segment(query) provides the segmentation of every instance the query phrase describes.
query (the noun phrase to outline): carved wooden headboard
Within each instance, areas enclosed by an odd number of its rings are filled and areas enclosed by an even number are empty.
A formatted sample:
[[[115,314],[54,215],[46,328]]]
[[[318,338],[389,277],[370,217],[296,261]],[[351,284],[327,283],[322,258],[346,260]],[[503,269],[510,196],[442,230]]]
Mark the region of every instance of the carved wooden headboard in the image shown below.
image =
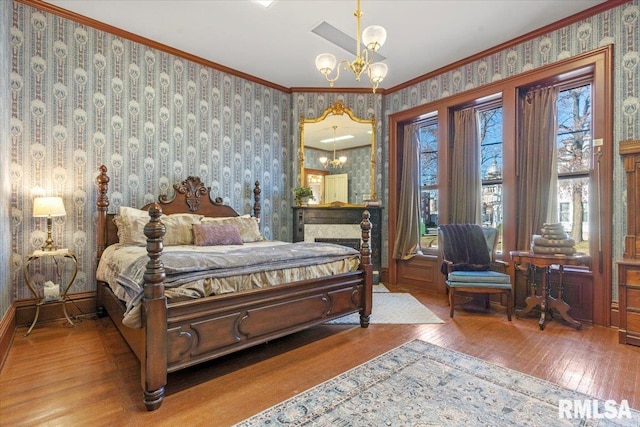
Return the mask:
[[[157,202],[145,205],[141,209],[146,210],[157,204],[164,214],[185,213],[197,213],[209,217],[231,217],[240,215],[231,206],[225,205],[220,197],[211,198],[210,187],[205,186],[199,177],[189,176],[180,183],[172,185],[175,191],[173,198],[169,199],[166,195],[160,195]],[[98,187],[98,196],[96,204],[98,214],[97,225],[97,254],[98,260],[106,247],[118,242],[117,229],[113,221],[114,214],[108,214],[109,201],[107,196],[109,179],[106,166],[102,165],[99,169],[99,174],[96,179]],[[253,190],[254,197],[253,216],[259,219],[261,210],[260,201],[261,188],[258,181],[256,181]]]

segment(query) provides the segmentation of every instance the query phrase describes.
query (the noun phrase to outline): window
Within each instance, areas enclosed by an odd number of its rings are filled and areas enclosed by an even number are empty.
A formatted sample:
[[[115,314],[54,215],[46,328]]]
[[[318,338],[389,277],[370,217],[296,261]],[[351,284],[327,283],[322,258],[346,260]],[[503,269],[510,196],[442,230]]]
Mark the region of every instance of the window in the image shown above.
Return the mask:
[[[591,83],[580,82],[572,85],[560,87],[557,104],[557,116],[558,130],[557,134],[558,176],[558,207],[559,219],[566,231],[576,242],[576,250],[582,252],[589,253],[588,213],[589,195],[591,186],[589,177],[592,166],[591,113]]]
[[[564,223],[568,223],[570,221],[569,218],[569,208],[570,204],[566,202],[560,202],[559,205],[559,218],[560,222]]]
[[[428,128],[428,119],[437,115],[437,127],[435,122],[428,142],[423,128],[422,186],[417,203],[433,200],[429,214],[437,213],[435,224],[451,223],[464,198],[450,190],[452,181],[459,178],[460,168],[458,161],[453,162],[455,130],[454,115],[448,113],[473,106],[478,122],[486,136],[482,147],[478,144],[478,166],[482,163],[482,194],[472,202],[482,211],[482,223],[498,225],[501,232],[501,259],[509,260],[510,252],[530,249],[530,240],[541,219],[528,206],[534,195],[521,191],[531,165],[523,154],[522,133],[523,115],[522,95],[534,88],[556,86],[559,97],[556,112],[557,132],[550,145],[555,146],[558,160],[553,168],[557,173],[557,198],[551,202],[557,212],[556,222],[561,221],[568,233],[575,237],[577,250],[591,254],[590,268],[571,268],[571,280],[567,281],[565,298],[581,300],[571,307],[583,307],[585,317],[609,326],[612,297],[613,213],[621,207],[612,205],[614,157],[613,122],[613,49],[608,46],[493,82],[472,90],[455,93],[420,106],[389,115],[389,245],[401,234],[399,209],[406,201],[401,199],[404,140],[404,130],[407,124],[418,123]],[[442,290],[437,250],[423,250],[431,244],[422,238],[423,253],[410,259],[389,259],[389,278],[400,283],[415,283],[435,291]],[[502,106],[502,135],[490,139],[489,122],[488,110]],[[527,297],[527,282],[520,276],[514,284],[515,300]],[[415,221],[414,235],[431,229],[423,222]],[[496,154],[491,151],[500,141],[503,147]],[[426,160],[430,155],[432,163],[437,158],[439,165],[431,164]],[[437,149],[435,144],[436,129],[438,138]]]
[[[482,195],[481,220],[483,226],[492,227],[499,229],[497,250],[502,251],[502,224],[503,220],[502,193],[503,147],[503,112],[501,106],[493,103],[477,108],[478,131],[481,148],[481,163]]]
[[[437,118],[433,117],[422,123],[419,129],[420,148],[419,155],[420,169],[421,225],[420,236],[421,234],[420,245],[421,249],[437,247],[438,203],[438,127]]]

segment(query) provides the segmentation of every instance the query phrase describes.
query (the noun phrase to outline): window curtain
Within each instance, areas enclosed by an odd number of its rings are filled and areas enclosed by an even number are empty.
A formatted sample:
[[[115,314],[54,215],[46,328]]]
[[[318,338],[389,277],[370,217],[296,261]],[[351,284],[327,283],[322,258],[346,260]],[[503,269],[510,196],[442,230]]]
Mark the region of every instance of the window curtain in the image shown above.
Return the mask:
[[[479,224],[481,217],[481,160],[480,145],[478,140],[477,123],[475,109],[470,108],[453,112],[454,130],[451,163],[451,169],[450,220],[452,224],[465,223]]]
[[[419,247],[420,237],[420,207],[419,154],[419,125],[414,123],[404,126],[402,162],[399,201],[396,230],[396,235],[393,252],[393,259],[409,259],[415,255]]]
[[[532,234],[540,234],[542,226],[546,222],[554,223],[558,221],[557,214],[557,154],[556,145],[557,123],[557,88],[551,87],[546,87],[529,90],[522,99],[522,114],[519,131],[519,142],[517,146],[517,214],[518,218],[516,243],[519,250],[529,250]]]

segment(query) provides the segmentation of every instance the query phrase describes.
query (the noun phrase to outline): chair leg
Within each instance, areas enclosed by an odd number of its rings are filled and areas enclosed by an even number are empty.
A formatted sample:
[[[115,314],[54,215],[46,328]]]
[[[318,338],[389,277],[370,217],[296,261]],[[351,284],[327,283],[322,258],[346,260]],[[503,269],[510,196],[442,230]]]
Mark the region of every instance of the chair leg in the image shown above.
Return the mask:
[[[506,307],[507,313],[508,321],[511,321],[512,313],[513,300],[512,297],[512,292],[511,290],[507,290],[506,292],[507,300],[507,309]]]
[[[449,297],[450,313],[450,317],[453,318],[454,316],[454,306],[455,292],[455,288],[449,288]]]
[[[485,294],[485,309],[488,310],[490,309],[490,294],[486,293],[488,294]]]

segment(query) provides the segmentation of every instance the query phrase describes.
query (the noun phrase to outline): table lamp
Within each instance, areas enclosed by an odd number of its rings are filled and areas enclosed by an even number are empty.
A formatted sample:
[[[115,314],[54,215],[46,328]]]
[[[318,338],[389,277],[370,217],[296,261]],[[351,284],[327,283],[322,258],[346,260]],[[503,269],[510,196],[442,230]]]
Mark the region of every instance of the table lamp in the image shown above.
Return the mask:
[[[60,197],[37,197],[34,199],[33,210],[33,217],[47,217],[47,239],[44,246],[42,246],[42,250],[47,251],[53,251],[57,249],[57,246],[53,245],[52,232],[52,217],[65,216],[66,214],[62,198]]]

